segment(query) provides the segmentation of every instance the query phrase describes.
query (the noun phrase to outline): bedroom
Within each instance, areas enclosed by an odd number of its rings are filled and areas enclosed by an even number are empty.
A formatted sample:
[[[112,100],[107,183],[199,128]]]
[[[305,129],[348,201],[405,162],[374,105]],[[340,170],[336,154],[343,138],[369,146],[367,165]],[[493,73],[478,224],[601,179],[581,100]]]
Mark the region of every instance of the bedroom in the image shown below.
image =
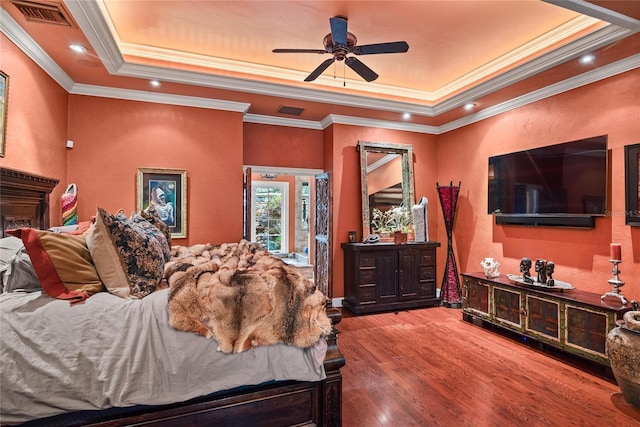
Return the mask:
[[[415,194],[430,199],[429,226],[431,238],[444,243],[437,253],[437,279],[444,273],[446,235],[435,189],[436,182],[462,182],[454,236],[459,272],[477,271],[480,259],[490,256],[500,260],[502,272],[517,272],[521,256],[538,253],[556,262],[557,274],[585,290],[600,293],[608,291],[611,267],[608,261],[610,241],[622,243],[622,277],[627,283],[623,291],[631,299],[640,299],[640,292],[633,281],[640,276],[640,230],[624,223],[625,199],[624,146],[640,143],[639,111],[640,99],[640,76],[636,63],[631,69],[440,134],[339,123],[320,129],[245,122],[243,95],[233,104],[214,104],[209,108],[130,99],[124,90],[120,99],[67,91],[5,34],[3,27],[0,70],[10,76],[5,156],[0,161],[0,165],[61,180],[51,195],[51,224],[60,223],[60,198],[67,184],[75,181],[79,190],[79,218],[89,219],[99,204],[111,211],[133,209],[136,202],[136,170],[142,167],[187,169],[189,205],[187,238],[175,242],[185,245],[203,242],[232,242],[242,238],[243,165],[329,170],[333,180],[333,229],[332,298],[344,296],[343,257],[339,244],[346,241],[347,231],[360,229],[361,219],[359,159],[355,147],[359,140],[411,144],[414,150]],[[486,213],[486,159],[492,155],[604,134],[608,135],[610,158],[610,208],[614,215],[597,219],[594,230],[557,229],[495,225],[492,217]],[[146,94],[146,81],[134,85]],[[192,88],[189,95],[197,98],[202,91]],[[65,147],[67,140],[75,141],[72,150]],[[101,87],[101,79],[86,84]],[[175,84],[166,83],[164,88],[170,92]]]

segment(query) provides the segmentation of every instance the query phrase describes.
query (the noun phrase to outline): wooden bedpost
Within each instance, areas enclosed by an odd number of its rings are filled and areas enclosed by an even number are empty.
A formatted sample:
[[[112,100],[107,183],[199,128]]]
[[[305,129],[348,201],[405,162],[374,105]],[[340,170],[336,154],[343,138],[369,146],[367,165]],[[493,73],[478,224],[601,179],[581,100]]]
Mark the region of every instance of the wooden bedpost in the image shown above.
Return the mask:
[[[338,347],[337,342],[339,331],[336,326],[341,320],[341,313],[339,309],[331,307],[327,309],[327,314],[332,323],[332,333],[327,339],[328,346],[324,364],[326,376],[323,387],[323,404],[322,402],[323,414],[322,425],[328,427],[338,427],[342,425],[342,376],[340,369],[345,365],[346,361]]]

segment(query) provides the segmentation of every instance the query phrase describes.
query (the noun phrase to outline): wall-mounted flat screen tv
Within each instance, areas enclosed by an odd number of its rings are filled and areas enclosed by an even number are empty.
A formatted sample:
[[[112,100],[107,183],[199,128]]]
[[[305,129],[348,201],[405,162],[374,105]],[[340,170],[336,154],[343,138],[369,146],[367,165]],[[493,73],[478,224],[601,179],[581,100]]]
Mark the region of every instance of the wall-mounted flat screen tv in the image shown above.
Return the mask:
[[[606,215],[608,179],[607,140],[605,135],[490,157],[488,161],[488,213],[500,215],[537,216],[597,216]]]

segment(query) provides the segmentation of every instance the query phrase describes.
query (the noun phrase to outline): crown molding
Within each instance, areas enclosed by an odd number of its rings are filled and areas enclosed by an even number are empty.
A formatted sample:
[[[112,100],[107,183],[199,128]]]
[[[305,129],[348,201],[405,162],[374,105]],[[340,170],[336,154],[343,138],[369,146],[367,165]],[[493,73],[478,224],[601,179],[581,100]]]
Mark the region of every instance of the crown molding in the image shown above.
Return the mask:
[[[67,91],[71,89],[75,83],[71,78],[62,68],[58,66],[48,54],[31,38],[5,10],[0,8],[0,31],[41,68],[45,71],[61,86]]]
[[[126,100],[146,102],[193,107],[218,110],[246,113],[251,105],[247,103],[244,103],[180,95],[173,95],[134,90],[79,84],[75,84],[70,93],[78,95],[83,95]]]
[[[385,129],[396,130],[428,134],[439,134],[439,127],[426,125],[389,121],[349,116],[330,114],[321,121],[322,129],[325,129],[333,124],[341,124],[357,126],[381,128]]]
[[[269,125],[293,127],[310,129],[319,130],[323,130],[322,126],[320,122],[300,119],[287,118],[272,116],[254,114],[246,113],[243,120],[246,123],[265,124]]]
[[[438,104],[434,108],[434,114],[438,115],[504,88],[570,60],[624,38],[634,33],[627,29],[609,25],[594,32],[584,37],[543,55],[529,62],[524,66],[518,67],[504,73],[486,82],[473,87]]]
[[[270,116],[247,114],[250,104],[213,99],[77,84],[43,50],[13,19],[8,13],[0,8],[0,31],[69,93],[84,95],[230,111],[243,113],[245,122],[323,130],[333,124],[341,124],[389,129],[430,134],[441,134],[557,94],[640,67],[640,54],[619,61],[524,95],[440,126],[431,126],[338,115],[329,115],[319,122]],[[268,95],[387,111],[404,112],[432,117],[499,89],[555,65],[561,60],[567,60],[627,36],[634,31],[614,26],[608,26],[562,48],[561,53],[544,55],[533,61],[531,67],[520,67],[456,96],[433,107],[404,102],[390,101],[360,96],[284,86],[191,72],[177,72],[160,68],[124,63],[118,64],[118,58],[112,58],[110,65],[126,75],[145,79],[158,78],[162,80]],[[102,16],[89,6],[93,3],[76,0],[67,0],[65,4]],[[117,45],[102,40],[97,44],[92,44],[99,55],[101,49],[117,49]],[[79,19],[74,12],[74,19]]]
[[[105,67],[110,74],[117,74],[120,69],[125,63],[124,59],[118,47],[118,41],[114,39],[113,34],[118,34],[104,18],[106,11],[105,7],[101,1],[71,0],[65,0],[65,5],[88,40]]]
[[[439,133],[444,133],[509,111],[546,98],[565,92],[635,69],[640,68],[640,53],[630,57],[584,73],[557,83],[510,100],[454,121],[448,123],[439,127]]]
[[[640,21],[631,17],[623,15],[619,13],[590,2],[582,0],[542,0],[548,3],[585,15],[593,17],[600,20],[605,21],[618,26],[626,28],[634,32],[640,31]]]

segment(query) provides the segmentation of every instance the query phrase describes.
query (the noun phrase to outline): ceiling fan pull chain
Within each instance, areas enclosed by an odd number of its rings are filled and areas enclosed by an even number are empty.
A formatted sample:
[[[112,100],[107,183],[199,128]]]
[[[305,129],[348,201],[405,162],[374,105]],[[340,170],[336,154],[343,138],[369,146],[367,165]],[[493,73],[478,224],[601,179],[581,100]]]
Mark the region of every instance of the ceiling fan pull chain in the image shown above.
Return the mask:
[[[344,61],[343,64],[343,87],[346,87],[346,67]]]

